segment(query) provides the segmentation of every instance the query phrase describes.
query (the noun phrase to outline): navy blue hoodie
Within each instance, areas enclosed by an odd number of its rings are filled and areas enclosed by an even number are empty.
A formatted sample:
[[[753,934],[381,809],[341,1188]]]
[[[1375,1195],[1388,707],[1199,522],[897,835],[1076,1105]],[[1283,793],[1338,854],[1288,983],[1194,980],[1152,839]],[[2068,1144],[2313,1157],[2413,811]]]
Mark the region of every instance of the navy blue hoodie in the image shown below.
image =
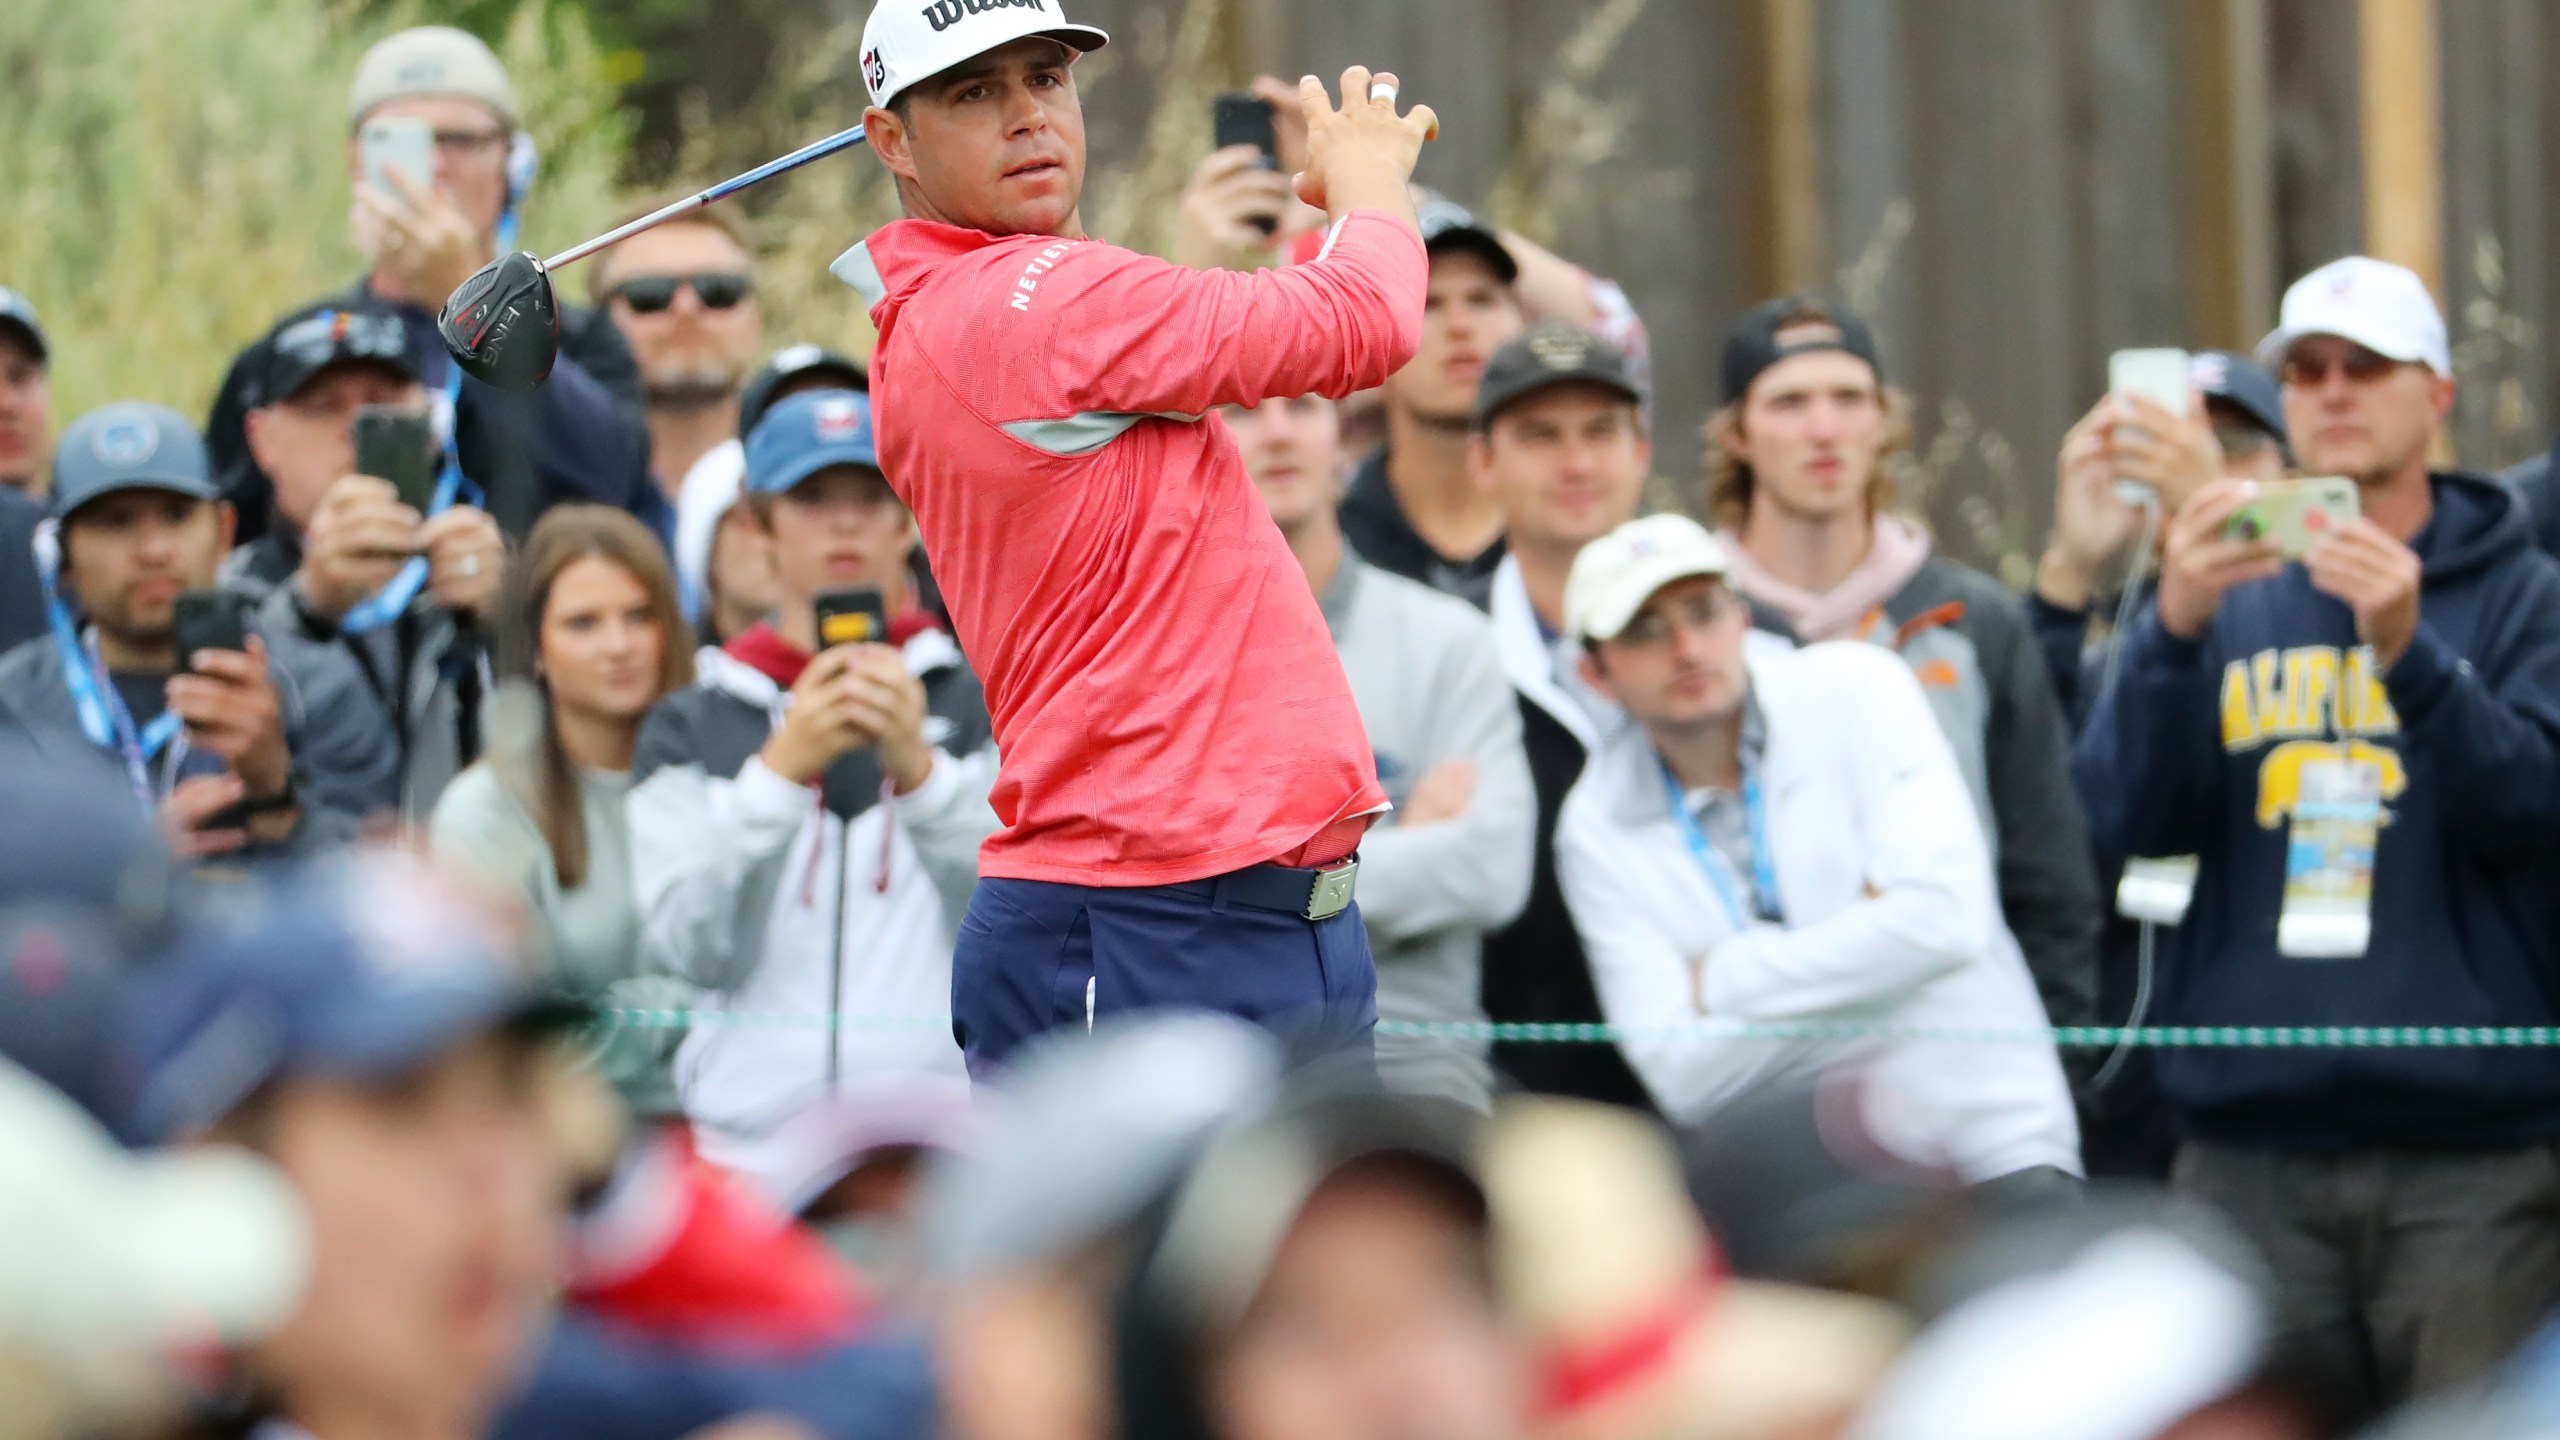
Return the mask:
[[[2401,660],[2380,677],[2345,604],[2315,590],[2301,566],[2230,592],[2200,642],[2176,639],[2148,609],[2131,633],[2118,682],[2098,698],[2073,767],[2101,851],[2111,856],[2200,856],[2194,903],[2161,957],[2154,1014],[2158,1023],[2213,1025],[2551,1025],[2560,1022],[2553,905],[2560,902],[2560,566],[2533,548],[2525,510],[2506,490],[2476,475],[2436,474],[2433,517],[2413,543],[2424,563],[2418,633]],[[2560,1136],[2560,1049],[2162,1050],[2159,1084],[2184,1134],[2296,1150],[2386,1145],[2488,1147]],[[2275,947],[2298,762],[2344,749],[2382,765],[2387,815],[2376,852],[2371,945],[2362,959],[2287,959]]]

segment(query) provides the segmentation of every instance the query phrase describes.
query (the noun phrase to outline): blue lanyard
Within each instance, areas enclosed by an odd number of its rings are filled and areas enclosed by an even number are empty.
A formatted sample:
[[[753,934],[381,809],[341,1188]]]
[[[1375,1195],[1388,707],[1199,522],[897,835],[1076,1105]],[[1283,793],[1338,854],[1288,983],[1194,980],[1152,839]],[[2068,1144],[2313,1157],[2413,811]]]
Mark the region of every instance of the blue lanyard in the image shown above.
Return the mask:
[[[1747,899],[1741,892],[1740,877],[1730,859],[1711,844],[1688,804],[1686,795],[1667,763],[1658,761],[1669,809],[1681,829],[1693,859],[1714,890],[1737,932],[1763,920],[1779,920],[1783,913],[1765,829],[1765,809],[1757,775],[1749,765],[1744,766],[1742,793],[1753,858],[1752,893]]]
[[[364,634],[392,623],[409,609],[429,577],[429,562],[422,556],[408,560],[388,583],[350,609],[338,625],[342,634]],[[459,407],[463,378],[459,365],[448,356],[443,391],[448,430],[442,468],[427,512],[430,516],[444,513],[459,499],[476,504],[484,501],[480,488],[463,478],[458,457]],[[499,255],[512,251],[518,228],[518,197],[511,178],[511,196],[500,218],[495,242]]]
[[[148,811],[155,811],[166,781],[173,776],[186,751],[182,718],[171,709],[137,731],[130,713],[111,683],[105,682],[106,669],[93,644],[83,642],[58,591],[56,557],[46,542],[52,538],[49,530],[38,538],[36,556],[44,587],[49,626],[79,723],[92,743],[120,754],[137,797]],[[161,785],[155,785],[149,773],[149,763],[167,751]]]

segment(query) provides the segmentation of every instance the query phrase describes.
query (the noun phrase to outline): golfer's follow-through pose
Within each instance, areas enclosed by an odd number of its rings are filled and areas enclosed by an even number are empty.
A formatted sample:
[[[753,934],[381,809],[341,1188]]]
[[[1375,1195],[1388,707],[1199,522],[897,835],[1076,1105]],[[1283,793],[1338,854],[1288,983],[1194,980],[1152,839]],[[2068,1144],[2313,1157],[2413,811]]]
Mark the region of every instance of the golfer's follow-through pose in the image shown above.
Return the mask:
[[[1358,715],[1318,607],[1244,471],[1216,406],[1377,386],[1413,355],[1424,308],[1428,266],[1405,186],[1432,115],[1395,113],[1394,77],[1347,71],[1339,110],[1314,78],[1302,83],[1310,156],[1298,190],[1334,221],[1325,255],[1311,264],[1253,273],[1194,272],[1084,236],[1077,211],[1087,156],[1072,61],[1108,37],[1065,21],[1054,0],[885,0],[867,22],[861,59],[873,104],[864,122],[908,214],[844,254],[833,269],[867,296],[879,334],[870,376],[882,468],[916,517],[965,650],[982,674],[1003,761],[991,800],[1004,828],[989,840],[954,959],[954,1027],[979,1074],[1036,1034],[1123,1010],[1189,1005],[1240,1014],[1322,1048],[1366,1051],[1375,1021],[1375,976],[1350,884],[1361,833],[1387,807]]]

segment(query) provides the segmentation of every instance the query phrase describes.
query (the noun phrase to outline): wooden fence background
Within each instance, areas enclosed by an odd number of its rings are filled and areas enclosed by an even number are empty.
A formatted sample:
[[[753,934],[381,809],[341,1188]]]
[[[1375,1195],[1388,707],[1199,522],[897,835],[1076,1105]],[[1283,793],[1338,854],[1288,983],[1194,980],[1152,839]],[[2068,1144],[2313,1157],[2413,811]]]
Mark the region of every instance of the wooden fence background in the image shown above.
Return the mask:
[[[1159,209],[1207,140],[1207,96],[1257,71],[1334,74],[1351,61],[1392,68],[1445,119],[1422,178],[1626,284],[1651,326],[1658,366],[1660,471],[1676,493],[1694,496],[1717,342],[1730,315],[1762,296],[1812,283],[1842,287],[1878,324],[1891,376],[1919,402],[1914,488],[1946,547],[2020,576],[2049,518],[2051,461],[2062,433],[2101,389],[2107,352],[2133,344],[2250,346],[2268,326],[2285,280],[2324,260],[2363,248],[2417,265],[2447,302],[2463,381],[2455,449],[2463,463],[2495,469],[2549,446],[2556,408],[2541,338],[2551,332],[2559,207],[2542,199],[2560,164],[2560,7],[2538,0],[1073,0],[1073,12],[1115,32],[1085,85],[1097,169],[1147,156],[1149,174],[1121,179],[1121,221]]]

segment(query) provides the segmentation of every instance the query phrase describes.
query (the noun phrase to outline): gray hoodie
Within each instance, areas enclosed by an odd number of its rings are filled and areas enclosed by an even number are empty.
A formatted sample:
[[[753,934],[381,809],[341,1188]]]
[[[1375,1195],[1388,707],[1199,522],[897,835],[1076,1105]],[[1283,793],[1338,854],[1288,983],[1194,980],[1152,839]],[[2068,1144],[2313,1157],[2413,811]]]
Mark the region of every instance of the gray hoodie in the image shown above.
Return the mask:
[[[1466,603],[1364,563],[1346,549],[1340,569],[1319,598],[1373,750],[1381,785],[1399,806],[1420,778],[1445,761],[1466,760],[1476,768],[1475,792],[1463,813],[1450,820],[1410,828],[1390,820],[1364,837],[1356,897],[1376,959],[1380,1020],[1481,1023],[1482,935],[1508,922],[1526,903],[1532,871],[1536,805],[1517,709],[1486,618]],[[1483,1041],[1384,1035],[1376,1043],[1379,1071],[1391,1089],[1448,1096],[1483,1108],[1490,1105],[1491,1074]]]

